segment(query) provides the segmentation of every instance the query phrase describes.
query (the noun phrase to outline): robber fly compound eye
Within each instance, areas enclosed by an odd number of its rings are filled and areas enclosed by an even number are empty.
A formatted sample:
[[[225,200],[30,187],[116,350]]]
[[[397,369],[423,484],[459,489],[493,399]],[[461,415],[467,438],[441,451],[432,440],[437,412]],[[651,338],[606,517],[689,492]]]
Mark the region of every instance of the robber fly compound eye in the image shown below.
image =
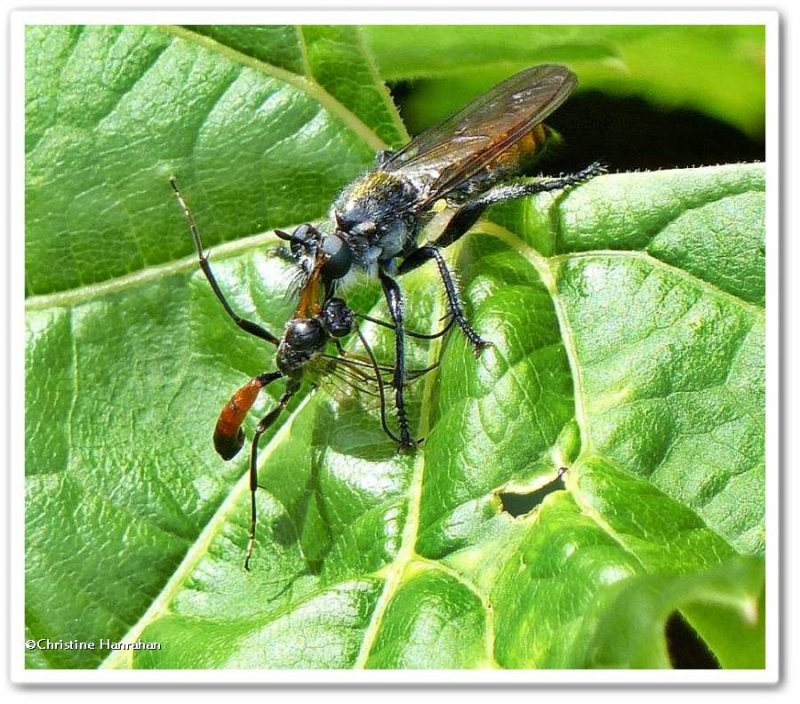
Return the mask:
[[[322,241],[321,246],[322,252],[326,255],[327,259],[322,267],[322,277],[329,281],[341,279],[350,271],[353,261],[353,255],[350,247],[336,234],[325,236]]]

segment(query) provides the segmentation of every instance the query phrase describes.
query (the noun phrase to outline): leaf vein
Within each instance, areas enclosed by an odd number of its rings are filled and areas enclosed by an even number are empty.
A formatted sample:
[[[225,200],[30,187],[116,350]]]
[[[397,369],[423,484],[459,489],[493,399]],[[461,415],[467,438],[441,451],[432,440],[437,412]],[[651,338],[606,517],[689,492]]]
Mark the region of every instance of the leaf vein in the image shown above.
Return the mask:
[[[353,112],[336,99],[317,82],[307,77],[296,74],[245,54],[210,38],[178,26],[161,26],[162,30],[170,33],[186,41],[193,42],[208,50],[217,52],[234,62],[248,67],[287,83],[308,95],[341,120],[343,124],[376,151],[387,147],[382,139],[372,130]]]

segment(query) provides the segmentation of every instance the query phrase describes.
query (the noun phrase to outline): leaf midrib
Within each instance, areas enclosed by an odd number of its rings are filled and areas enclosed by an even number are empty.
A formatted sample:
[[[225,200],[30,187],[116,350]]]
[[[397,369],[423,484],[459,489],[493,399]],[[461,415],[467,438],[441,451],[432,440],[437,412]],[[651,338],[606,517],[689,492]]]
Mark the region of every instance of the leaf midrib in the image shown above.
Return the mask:
[[[764,317],[764,309],[714,285],[678,267],[669,264],[648,253],[635,250],[593,250],[588,252],[568,253],[545,257],[510,230],[490,220],[482,219],[474,226],[476,230],[501,240],[526,259],[536,271],[552,300],[574,384],[575,418],[579,429],[581,444],[581,456],[593,452],[588,417],[585,410],[582,375],[582,366],[579,361],[571,329],[556,282],[557,272],[564,262],[582,258],[603,257],[635,258],[645,260],[651,265],[681,279],[702,290],[709,295],[720,298],[744,309],[754,316]]]
[[[25,311],[30,312],[57,307],[69,307],[92,301],[99,297],[133,288],[183,272],[199,269],[197,254],[192,254],[169,262],[152,266],[105,281],[63,291],[29,297],[25,302]],[[271,231],[241,238],[217,245],[205,251],[216,261],[231,257],[267,245],[277,245],[277,239]]]
[[[424,450],[419,450],[415,457],[414,468],[409,486],[407,511],[399,549],[391,563],[385,567],[387,573],[383,589],[378,599],[369,624],[366,630],[353,669],[364,669],[374,646],[387,609],[398,589],[408,566],[418,557],[415,549],[419,531],[423,481],[425,468]],[[430,427],[434,379],[438,379],[438,374],[428,374],[424,381],[418,436],[423,438],[429,431]],[[429,348],[428,363],[434,363],[440,354],[442,342],[441,337],[433,341]],[[431,311],[431,318],[440,319],[443,313],[443,306],[441,298],[437,297]]]

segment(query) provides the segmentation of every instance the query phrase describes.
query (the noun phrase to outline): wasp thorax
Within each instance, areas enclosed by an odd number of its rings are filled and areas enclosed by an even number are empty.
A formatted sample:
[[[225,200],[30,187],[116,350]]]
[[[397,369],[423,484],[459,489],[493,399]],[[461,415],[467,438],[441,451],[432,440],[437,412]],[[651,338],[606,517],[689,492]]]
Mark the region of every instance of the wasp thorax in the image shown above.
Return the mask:
[[[320,321],[312,318],[298,318],[290,321],[287,325],[282,339],[279,344],[277,352],[277,365],[282,373],[289,375],[300,370],[309,361],[323,351],[328,339],[327,335]]]
[[[325,334],[321,324],[315,319],[296,319],[288,322],[284,337],[285,343],[297,349],[305,349],[317,347],[325,342]]]

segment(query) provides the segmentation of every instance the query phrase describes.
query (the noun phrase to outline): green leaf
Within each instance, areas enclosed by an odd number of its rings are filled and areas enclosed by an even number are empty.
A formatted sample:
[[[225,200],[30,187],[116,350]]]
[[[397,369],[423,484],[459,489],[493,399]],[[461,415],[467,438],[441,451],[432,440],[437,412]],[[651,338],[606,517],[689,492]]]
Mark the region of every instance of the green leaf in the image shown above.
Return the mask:
[[[605,668],[670,668],[670,661],[663,635],[667,619],[674,610],[681,609],[694,621],[698,631],[716,654],[721,666],[732,668],[764,668],[764,577],[763,562],[754,558],[739,557],[727,561],[715,569],[689,575],[650,575],[630,580],[622,584],[597,611],[600,615],[593,633],[587,635],[586,666]]]
[[[543,504],[537,525],[532,523],[517,551],[518,559],[510,560],[494,587],[495,657],[508,668],[658,668],[671,667],[664,634],[667,617],[680,608],[726,667],[763,667],[763,605],[759,605],[763,584],[763,562],[755,558],[733,558],[704,571],[704,563],[716,564],[725,545],[687,511],[673,504],[669,515],[654,491],[649,498],[636,497],[647,525],[633,540],[604,525],[602,518],[584,513],[561,491]],[[684,545],[678,549],[663,540],[666,534]],[[682,521],[682,527],[669,524],[666,519]],[[659,565],[645,560],[658,554]]]
[[[736,558],[764,551],[764,173],[761,164],[606,176],[569,191],[496,208],[448,253],[457,270],[471,322],[495,344],[478,359],[457,330],[434,342],[409,341],[409,366],[441,365],[409,386],[410,414],[425,444],[414,454],[398,454],[381,429],[376,402],[367,396],[303,392],[263,440],[259,458],[258,533],[252,572],[241,569],[250,516],[245,454],[226,464],[214,452],[210,437],[220,407],[249,377],[273,366],[274,349],[243,333],[226,317],[192,255],[188,231],[166,178],[176,172],[208,244],[214,270],[233,307],[279,334],[295,306],[286,291],[294,275],[262,230],[324,216],[337,189],[370,163],[375,148],[404,138],[355,28],[109,28],[31,27],[28,37],[28,290],[26,321],[26,621],[29,638],[158,642],[160,650],[29,651],[28,667],[267,668],[386,668],[666,666],[663,623],[676,608],[726,667],[759,667],[763,659],[763,618],[749,625],[761,586],[758,564]],[[402,278],[411,328],[433,331],[446,311],[434,266]],[[346,292],[352,308],[386,317],[375,282],[364,282]],[[375,326],[364,327],[381,359],[392,361],[392,336]],[[282,389],[270,387],[245,425],[249,435]],[[508,493],[532,498],[522,516],[505,510]],[[338,83],[338,65],[354,66]]]
[[[555,62],[569,65],[579,73],[581,89],[639,96],[665,108],[684,107],[698,110],[753,135],[763,134],[765,85],[764,80],[765,28],[761,26],[730,25],[724,26],[657,25],[643,26],[584,25],[520,26],[366,26],[365,39],[375,55],[383,77],[390,81],[415,80],[414,92],[405,108],[415,126],[432,124],[500,80],[528,66],[539,63]]]
[[[179,213],[166,214],[153,204],[164,202],[168,176],[177,174],[184,189],[193,194],[197,216],[207,223],[208,244],[322,216],[340,187],[372,163],[374,150],[405,139],[385,88],[379,84],[354,30],[346,28],[289,29],[268,58],[247,52],[248,27],[227,28],[227,45],[182,28],[33,26],[27,32],[26,216],[27,220],[26,285],[28,294],[43,294],[101,282],[174,260],[191,252]],[[335,70],[346,61],[350,74]],[[300,64],[286,69],[298,55]],[[55,256],[61,266],[48,266]]]

